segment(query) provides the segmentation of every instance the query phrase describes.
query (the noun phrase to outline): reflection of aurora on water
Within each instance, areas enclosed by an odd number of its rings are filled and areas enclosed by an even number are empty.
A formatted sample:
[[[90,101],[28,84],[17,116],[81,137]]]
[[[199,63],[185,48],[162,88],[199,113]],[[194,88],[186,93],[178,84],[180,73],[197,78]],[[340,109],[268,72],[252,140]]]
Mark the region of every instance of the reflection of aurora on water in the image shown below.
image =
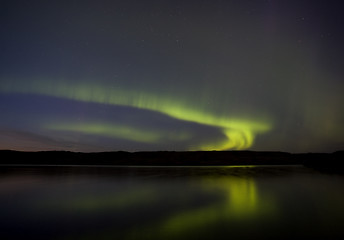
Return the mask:
[[[190,191],[182,193],[177,190],[181,188],[178,182],[168,181],[161,185],[153,185],[154,182],[146,181],[140,183],[135,187],[129,188],[116,194],[96,194],[80,196],[75,198],[71,196],[61,202],[57,202],[52,206],[45,206],[49,208],[56,208],[60,211],[65,212],[81,212],[90,214],[104,211],[115,214],[129,214],[134,209],[139,212],[144,209],[151,209],[151,216],[146,216],[144,222],[141,218],[131,220],[137,223],[127,228],[122,229],[118,229],[114,232],[110,229],[106,229],[96,236],[106,239],[119,234],[122,239],[185,239],[199,236],[204,231],[215,231],[222,224],[248,224],[259,219],[267,219],[274,218],[277,210],[276,203],[270,198],[260,193],[253,178],[229,176],[203,176],[195,182],[191,181],[186,186]],[[216,197],[204,203],[200,200],[206,196],[216,196]],[[221,171],[236,171],[231,167],[225,167],[225,169],[215,168]],[[241,172],[249,171],[249,167],[242,167],[237,171]],[[173,209],[173,211],[166,210],[166,205]],[[201,205],[193,206],[196,202],[202,203]]]
[[[166,218],[156,225],[151,226],[133,231],[134,234],[130,233],[128,239],[134,239],[138,236],[149,238],[153,232],[157,239],[172,239],[196,236],[201,237],[204,230],[215,229],[220,225],[224,223],[228,224],[239,223],[248,223],[259,218],[270,217],[274,217],[278,208],[273,201],[265,196],[260,195],[253,179],[234,177],[221,177],[219,178],[205,178],[203,187],[208,191],[213,192],[220,191],[223,195],[222,201],[195,209],[178,212],[173,215]]]
[[[0,188],[0,202],[3,233],[12,233],[8,239],[40,238],[45,239],[179,239],[219,239],[292,239],[296,236],[301,236],[305,239],[343,239],[343,182],[340,176],[327,175],[302,167],[272,167],[143,167],[121,168],[104,167],[96,168],[64,167],[51,170],[55,174],[47,173],[47,168],[17,168],[3,176]],[[33,222],[22,227],[21,231],[16,231],[18,224]]]
[[[79,101],[84,102],[131,107],[160,113],[168,116],[174,119],[212,127],[221,131],[223,135],[222,139],[213,141],[211,139],[207,142],[197,146],[190,147],[189,150],[217,150],[238,149],[238,150],[250,148],[254,144],[255,136],[260,133],[264,133],[270,130],[272,125],[266,118],[261,119],[257,118],[228,117],[227,115],[219,114],[191,101],[180,99],[176,97],[162,94],[153,94],[148,92],[108,87],[99,86],[92,84],[69,84],[61,82],[58,84],[53,84],[48,81],[30,81],[30,84],[22,83],[19,85],[12,85],[9,80],[7,84],[3,83],[0,91],[35,94]],[[157,143],[165,138],[175,141],[191,139],[190,133],[169,134],[165,132],[152,129],[148,131],[144,129],[126,125],[125,123],[118,124],[114,123],[105,123],[99,122],[86,122],[82,123],[78,122],[52,122],[45,124],[47,129],[59,131],[80,132],[80,133],[101,136],[121,138],[139,142],[153,143]]]

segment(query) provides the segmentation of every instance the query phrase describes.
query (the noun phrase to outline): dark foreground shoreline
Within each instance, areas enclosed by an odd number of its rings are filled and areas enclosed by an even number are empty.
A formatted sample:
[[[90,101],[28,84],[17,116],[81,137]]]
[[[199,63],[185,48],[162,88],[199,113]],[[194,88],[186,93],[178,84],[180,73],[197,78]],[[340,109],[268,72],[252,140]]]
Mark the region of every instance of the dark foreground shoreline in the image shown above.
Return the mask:
[[[17,165],[43,165],[47,166],[52,165],[89,165],[136,166],[219,166],[242,165],[302,165],[322,170],[328,170],[344,172],[344,151],[339,151],[332,153],[305,153],[295,154],[284,152],[267,152],[245,151],[190,151],[180,152],[168,151],[146,152],[123,152],[125,151],[113,152],[85,153],[78,152],[58,151],[27,152],[6,150],[0,150],[0,166]]]

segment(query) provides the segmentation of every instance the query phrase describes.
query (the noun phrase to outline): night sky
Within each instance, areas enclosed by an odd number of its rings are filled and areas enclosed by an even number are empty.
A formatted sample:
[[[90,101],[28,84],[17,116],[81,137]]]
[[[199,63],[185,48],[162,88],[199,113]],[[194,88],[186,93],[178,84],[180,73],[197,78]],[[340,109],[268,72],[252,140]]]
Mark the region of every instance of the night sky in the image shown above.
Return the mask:
[[[0,18],[0,149],[29,150],[111,151],[206,150],[265,150],[299,152],[329,152],[344,149],[344,13],[344,2],[331,0],[222,0],[119,1],[111,0],[66,0],[48,1],[1,0]]]

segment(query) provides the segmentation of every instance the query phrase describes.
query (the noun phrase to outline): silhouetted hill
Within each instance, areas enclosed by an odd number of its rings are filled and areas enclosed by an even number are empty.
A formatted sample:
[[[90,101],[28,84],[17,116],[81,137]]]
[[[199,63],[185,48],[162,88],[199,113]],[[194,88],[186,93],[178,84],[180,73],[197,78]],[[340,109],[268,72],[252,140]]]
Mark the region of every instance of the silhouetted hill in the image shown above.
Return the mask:
[[[301,164],[321,170],[343,170],[344,151],[340,151],[332,153],[314,153],[294,154],[283,152],[266,152],[244,151],[192,151],[178,152],[170,151],[148,152],[123,152],[125,151],[113,152],[85,153],[75,152],[57,151],[27,152],[4,150],[0,152],[1,165],[94,165],[119,165],[132,166],[136,165],[149,166],[207,166],[230,165],[282,165]]]

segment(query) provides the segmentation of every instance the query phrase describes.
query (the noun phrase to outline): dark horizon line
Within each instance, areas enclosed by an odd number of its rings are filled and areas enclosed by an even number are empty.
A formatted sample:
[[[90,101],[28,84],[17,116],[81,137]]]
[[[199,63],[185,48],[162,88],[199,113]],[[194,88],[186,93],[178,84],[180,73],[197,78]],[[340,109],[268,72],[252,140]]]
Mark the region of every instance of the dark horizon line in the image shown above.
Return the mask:
[[[0,150],[0,156],[1,160],[0,167],[21,166],[56,166],[61,165],[69,166],[73,165],[84,166],[95,166],[99,165],[110,166],[243,166],[254,165],[258,166],[267,165],[301,165],[318,170],[331,172],[344,173],[344,151],[337,151],[333,153],[293,153],[273,151],[252,151],[248,150],[240,151],[156,151],[128,152],[124,151],[108,152],[93,152],[89,153],[65,151],[44,151],[30,152],[10,150]]]
[[[144,150],[134,151],[120,150],[98,151],[89,151],[91,152],[84,151],[62,150],[27,150],[2,149],[0,149],[0,153],[3,152],[9,152],[32,153],[48,153],[46,152],[55,153],[59,152],[70,153],[87,154],[110,153],[184,153],[189,152],[187,153],[206,152],[219,152],[224,153],[222,152],[229,153],[235,152],[248,153],[283,153],[295,155],[306,154],[334,154],[344,152],[344,148],[343,150],[337,150],[329,152],[294,152],[274,150],[248,150],[250,149],[244,150],[155,150]]]

